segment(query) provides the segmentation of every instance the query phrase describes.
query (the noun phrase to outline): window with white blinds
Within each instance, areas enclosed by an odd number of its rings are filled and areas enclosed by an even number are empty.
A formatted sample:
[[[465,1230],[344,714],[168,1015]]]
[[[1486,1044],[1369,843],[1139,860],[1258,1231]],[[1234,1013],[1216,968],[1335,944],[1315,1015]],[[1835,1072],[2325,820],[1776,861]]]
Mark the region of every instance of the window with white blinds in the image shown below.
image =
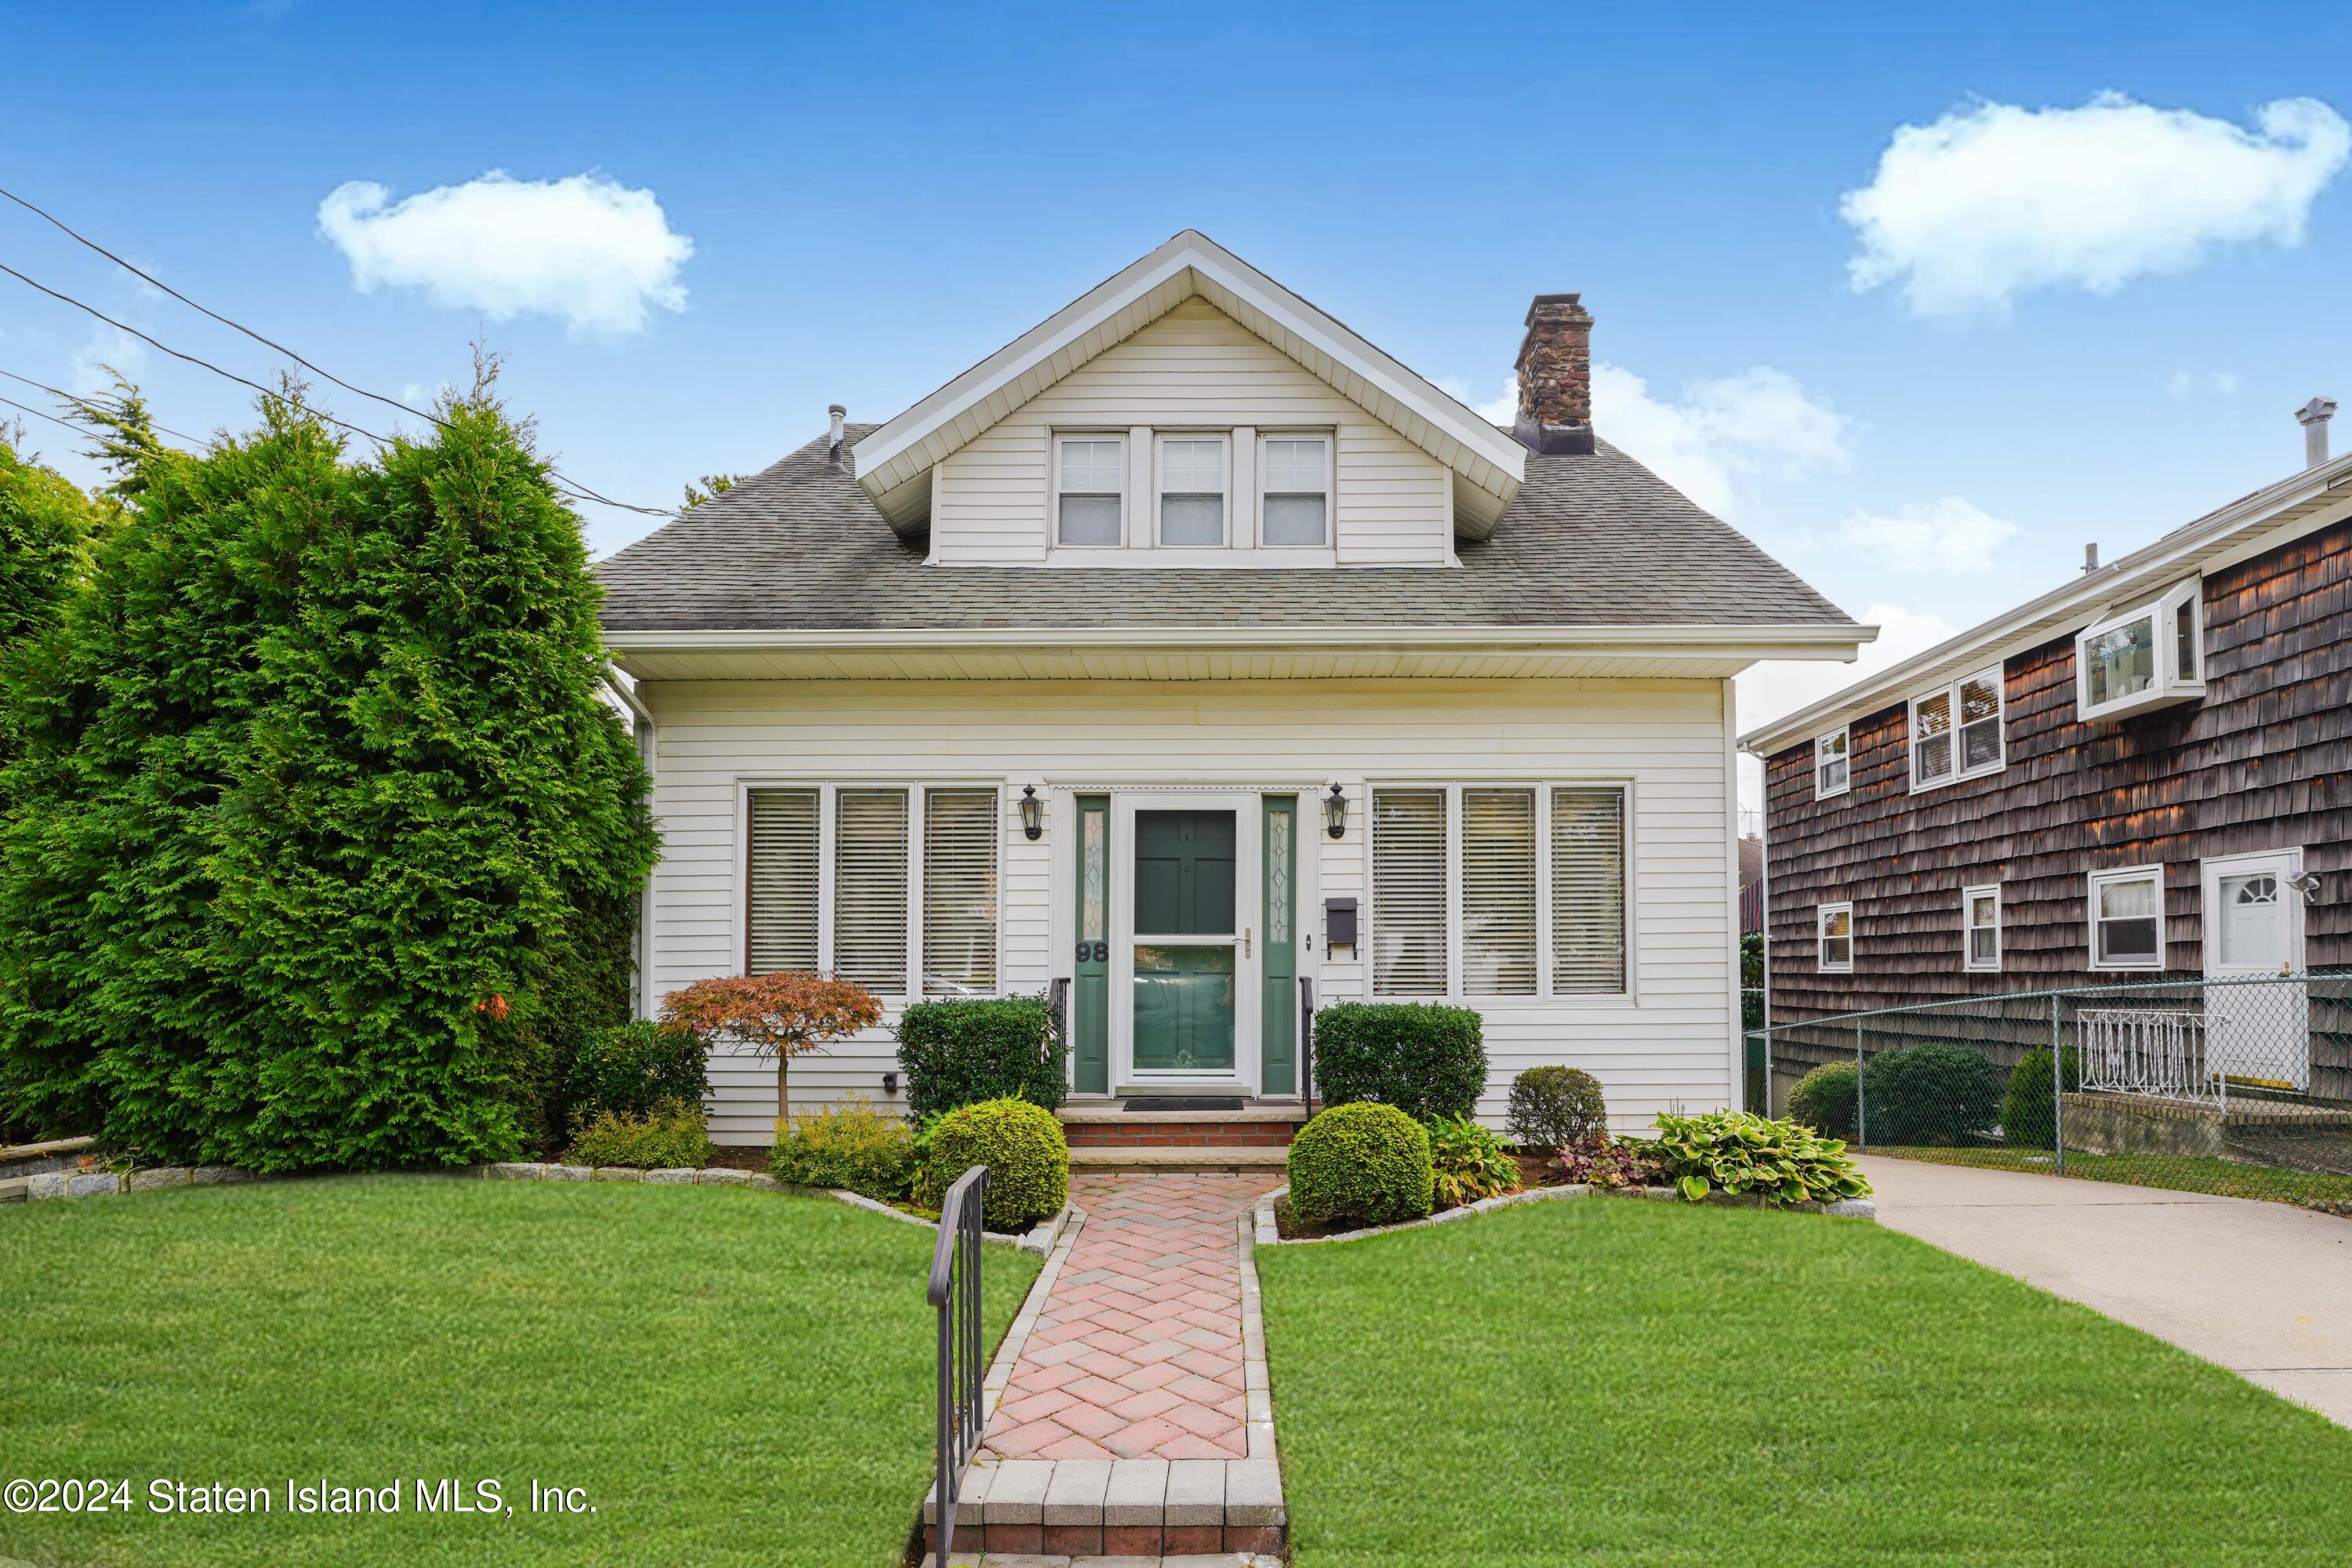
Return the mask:
[[[1371,810],[1373,992],[1383,995],[1443,995],[1447,990],[1447,798],[1443,789],[1374,789]]]
[[[835,793],[834,909],[834,972],[883,996],[908,994],[908,796],[905,789],[842,788]]]
[[[1555,994],[1617,994],[1626,991],[1626,868],[1623,789],[1616,787],[1552,789],[1551,794],[1551,867],[1553,990]]]
[[[998,793],[992,789],[932,789],[924,795],[922,994],[941,996],[993,993],[997,980],[998,918]]]
[[[757,790],[749,796],[749,848],[746,947],[746,973],[754,974],[819,968],[820,833],[820,794],[815,789]]]
[[[1462,795],[1463,980],[1465,992],[1475,995],[1533,995],[1538,990],[1537,847],[1535,795],[1531,789],[1465,789]]]

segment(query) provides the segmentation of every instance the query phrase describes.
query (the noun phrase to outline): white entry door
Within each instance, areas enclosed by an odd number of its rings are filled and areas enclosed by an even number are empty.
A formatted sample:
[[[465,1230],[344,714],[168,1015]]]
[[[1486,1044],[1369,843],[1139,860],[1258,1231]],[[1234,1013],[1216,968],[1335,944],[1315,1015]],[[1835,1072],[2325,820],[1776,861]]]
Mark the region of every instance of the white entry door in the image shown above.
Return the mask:
[[[2306,989],[2299,979],[2305,973],[2302,900],[2293,882],[2302,870],[2300,848],[2206,859],[2202,864],[2204,973],[2210,983],[2205,989],[2208,1069],[2233,1082],[2305,1091],[2310,1085],[2310,1040]]]

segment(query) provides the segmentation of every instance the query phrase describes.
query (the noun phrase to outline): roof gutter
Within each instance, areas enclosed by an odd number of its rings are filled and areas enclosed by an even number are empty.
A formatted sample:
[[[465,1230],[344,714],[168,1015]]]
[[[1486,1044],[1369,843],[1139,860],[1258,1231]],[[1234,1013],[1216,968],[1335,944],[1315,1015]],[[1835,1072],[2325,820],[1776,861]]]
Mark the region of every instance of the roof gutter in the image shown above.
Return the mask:
[[[1875,639],[1878,628],[1849,622],[1803,625],[1375,627],[1345,627],[893,628],[607,631],[604,641],[614,651],[772,651],[839,649],[992,648],[1290,649],[1636,648],[1645,649],[1757,647],[1772,649],[1768,658],[1852,660],[1861,644]]]
[[[1977,667],[2047,641],[2069,625],[2089,626],[2103,606],[2121,604],[2161,588],[2189,569],[2206,570],[2238,543],[2325,511],[2338,500],[2352,500],[2352,452],[2236,500],[2136,551],[1855,684],[1741,736],[1739,746],[1754,755],[1768,756],[1839,724],[1889,705],[1943,665]]]

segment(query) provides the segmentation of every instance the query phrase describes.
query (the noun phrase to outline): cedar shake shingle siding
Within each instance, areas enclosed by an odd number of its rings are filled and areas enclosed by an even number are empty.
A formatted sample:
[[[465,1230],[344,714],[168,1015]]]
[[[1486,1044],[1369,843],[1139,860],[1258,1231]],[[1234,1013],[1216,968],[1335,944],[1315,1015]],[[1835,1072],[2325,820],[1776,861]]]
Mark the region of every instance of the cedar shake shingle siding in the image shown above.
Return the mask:
[[[1950,997],[2158,977],[2089,969],[2085,872],[2149,863],[2166,867],[2165,975],[2199,975],[2203,965],[2200,861],[2211,857],[2298,846],[2324,888],[2305,912],[2306,962],[2314,969],[2352,965],[2352,521],[2340,521],[2206,577],[2203,586],[2207,692],[2201,701],[2114,722],[2077,721],[2072,632],[2006,660],[2006,767],[1998,773],[1913,795],[1907,786],[1907,706],[1898,701],[1853,723],[1851,792],[1815,802],[1811,740],[1773,753],[1766,763],[1773,1022]],[[2002,963],[1999,973],[1964,971],[1961,889],[1997,881],[2002,885]],[[1817,971],[1813,923],[1818,904],[1853,901],[1853,973],[1824,975]],[[2352,1095],[2352,1077],[2340,1067],[2312,1084],[2320,1094]]]

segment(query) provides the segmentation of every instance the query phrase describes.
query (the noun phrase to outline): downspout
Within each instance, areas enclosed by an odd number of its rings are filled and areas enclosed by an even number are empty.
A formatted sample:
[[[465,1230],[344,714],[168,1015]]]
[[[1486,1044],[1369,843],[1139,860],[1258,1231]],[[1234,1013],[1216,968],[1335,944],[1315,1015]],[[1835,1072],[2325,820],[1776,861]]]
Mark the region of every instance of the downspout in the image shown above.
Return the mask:
[[[633,987],[635,1017],[651,1019],[656,1010],[653,984],[652,921],[652,874],[650,870],[641,889],[635,944],[635,984]],[[657,745],[655,719],[631,685],[616,679],[604,683],[634,717],[633,734],[641,762],[657,792]]]

